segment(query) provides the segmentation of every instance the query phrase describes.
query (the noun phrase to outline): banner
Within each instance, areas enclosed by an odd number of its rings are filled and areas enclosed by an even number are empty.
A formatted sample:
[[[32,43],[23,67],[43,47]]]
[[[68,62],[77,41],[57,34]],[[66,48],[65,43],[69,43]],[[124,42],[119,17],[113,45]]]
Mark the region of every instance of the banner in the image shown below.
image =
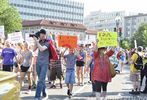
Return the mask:
[[[59,35],[58,38],[58,46],[61,47],[75,48],[77,48],[77,40],[78,40],[77,36],[61,35]]]
[[[105,31],[101,32],[98,32],[97,36],[98,42],[98,48],[102,47],[113,46],[117,46],[118,44],[118,37],[117,32],[110,32]]]
[[[4,26],[0,26],[0,38],[5,38],[4,31]]]
[[[8,40],[12,43],[23,43],[24,39],[23,40],[22,32],[13,32],[15,33],[8,34]]]

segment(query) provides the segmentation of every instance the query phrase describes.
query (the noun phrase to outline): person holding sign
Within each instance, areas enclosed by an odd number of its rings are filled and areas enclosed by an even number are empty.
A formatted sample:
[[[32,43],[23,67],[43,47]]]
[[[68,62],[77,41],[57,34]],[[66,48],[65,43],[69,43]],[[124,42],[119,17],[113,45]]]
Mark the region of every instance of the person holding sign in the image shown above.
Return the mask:
[[[67,94],[69,97],[69,99],[72,95],[73,85],[75,82],[75,70],[76,60],[78,56],[76,55],[74,49],[69,49],[69,54],[65,55],[63,54],[65,53],[67,49],[62,53],[62,58],[63,56],[66,63],[66,73],[65,82],[67,85],[68,91],[67,89]]]
[[[104,98],[106,97],[107,89],[108,82],[111,82],[111,77],[112,79],[110,72],[110,62],[109,57],[113,55],[114,51],[112,50],[111,50],[107,52],[106,53],[107,47],[100,47],[98,48],[95,44],[94,57],[94,67],[92,73],[92,80],[95,85],[96,89],[96,100],[101,100],[99,99]]]

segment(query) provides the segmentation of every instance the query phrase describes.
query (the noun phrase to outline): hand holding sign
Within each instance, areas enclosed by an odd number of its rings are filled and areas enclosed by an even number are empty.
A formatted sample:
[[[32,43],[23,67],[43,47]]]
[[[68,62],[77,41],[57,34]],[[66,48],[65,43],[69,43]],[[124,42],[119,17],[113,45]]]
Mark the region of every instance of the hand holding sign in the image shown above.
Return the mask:
[[[117,33],[115,32],[109,32],[105,31],[103,32],[98,32],[97,38],[98,40],[98,45],[99,49],[101,47],[113,46],[117,46],[118,44],[117,37],[118,39]]]
[[[73,48],[71,49],[77,48],[77,36],[71,36],[63,35],[59,35],[58,38],[58,46],[60,47],[64,47]]]

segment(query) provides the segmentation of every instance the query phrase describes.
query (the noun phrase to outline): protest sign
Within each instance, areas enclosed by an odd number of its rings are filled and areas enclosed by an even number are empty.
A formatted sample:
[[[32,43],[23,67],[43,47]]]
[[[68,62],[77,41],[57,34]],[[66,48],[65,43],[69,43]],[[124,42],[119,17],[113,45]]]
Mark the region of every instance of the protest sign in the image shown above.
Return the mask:
[[[22,43],[24,40],[22,36],[22,32],[13,32],[15,33],[8,34],[8,40],[12,43]]]
[[[78,40],[77,36],[73,36],[63,35],[59,35],[58,38],[58,46],[61,47],[75,48],[77,48],[77,40]]]
[[[118,37],[117,32],[112,32],[104,31],[102,32],[98,32],[97,37],[98,41],[98,45],[99,49],[101,47],[113,46],[117,46],[118,44]]]

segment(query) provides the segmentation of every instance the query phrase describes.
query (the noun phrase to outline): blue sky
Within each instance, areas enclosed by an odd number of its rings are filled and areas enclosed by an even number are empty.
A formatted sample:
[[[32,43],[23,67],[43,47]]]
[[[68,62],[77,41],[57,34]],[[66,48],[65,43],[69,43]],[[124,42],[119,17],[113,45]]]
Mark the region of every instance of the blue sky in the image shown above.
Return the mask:
[[[147,0],[74,0],[77,1],[84,2],[85,4],[85,15],[89,14],[90,13],[88,12],[101,10],[107,12],[115,11],[124,10],[128,12],[143,13],[147,13]]]

